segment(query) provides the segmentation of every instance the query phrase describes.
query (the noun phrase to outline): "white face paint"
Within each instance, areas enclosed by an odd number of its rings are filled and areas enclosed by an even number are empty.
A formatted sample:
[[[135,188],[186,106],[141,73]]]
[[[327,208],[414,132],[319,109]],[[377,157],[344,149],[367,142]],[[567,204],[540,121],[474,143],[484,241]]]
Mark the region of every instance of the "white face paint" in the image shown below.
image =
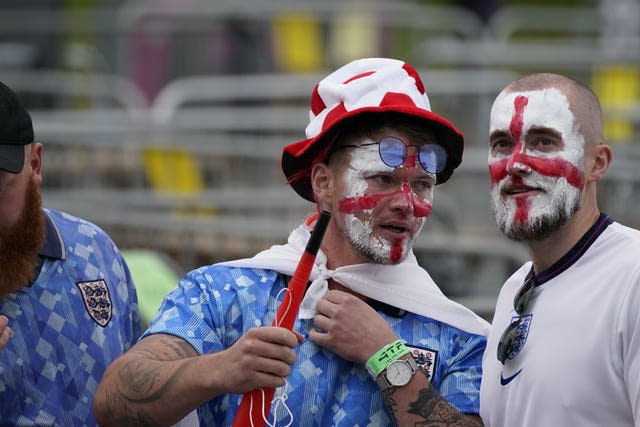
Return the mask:
[[[380,263],[386,264],[390,262],[391,243],[373,234],[373,208],[362,211],[361,218],[351,213],[345,214],[345,229],[347,236],[355,248],[367,258],[371,258]],[[386,165],[380,158],[377,145],[368,145],[351,151],[350,155],[349,167],[345,169],[344,180],[346,184],[345,198],[355,198],[364,196],[368,187],[366,177],[383,171],[390,172],[394,169]],[[359,144],[365,144],[372,141],[364,140]]]
[[[521,148],[524,146],[524,138],[532,127],[553,129],[560,133],[564,142],[564,151],[550,153],[549,157],[560,157],[580,167],[584,152],[584,140],[580,132],[579,126],[573,113],[570,109],[569,101],[561,91],[555,88],[550,88],[541,90],[522,92],[502,93],[498,96],[493,105],[490,117],[490,133],[499,130],[509,132],[516,112],[514,105],[515,99],[520,96],[527,97],[527,104],[523,107],[522,118],[523,126],[519,143]],[[493,159],[490,153],[489,163],[501,157],[499,156]],[[537,154],[544,157],[543,153]]]
[[[569,100],[558,89],[551,88],[542,90],[499,94],[492,108],[490,127],[491,133],[501,131],[511,135],[515,142],[512,152],[490,151],[488,160],[492,179],[491,195],[497,223],[503,232],[512,238],[528,240],[546,234],[556,229],[570,218],[578,207],[584,180],[584,141],[575,117],[569,107]],[[559,149],[544,149],[544,145],[537,145],[542,137],[530,137],[529,133],[550,128],[560,135],[564,145]],[[526,199],[505,195],[502,191],[509,185],[524,186],[540,190]],[[514,176],[507,174],[511,167],[531,172]]]
[[[386,264],[402,262],[410,251],[410,247],[431,210],[432,188],[436,176],[425,173],[412,157],[406,160],[405,165],[394,168],[386,165],[379,156],[379,146],[368,139],[357,142],[360,147],[349,152],[349,164],[342,177],[345,188],[341,201],[340,211],[344,219],[345,234],[356,251],[365,258],[377,263]],[[402,206],[406,206],[407,211],[401,213],[397,209]],[[405,230],[393,232],[394,226]]]

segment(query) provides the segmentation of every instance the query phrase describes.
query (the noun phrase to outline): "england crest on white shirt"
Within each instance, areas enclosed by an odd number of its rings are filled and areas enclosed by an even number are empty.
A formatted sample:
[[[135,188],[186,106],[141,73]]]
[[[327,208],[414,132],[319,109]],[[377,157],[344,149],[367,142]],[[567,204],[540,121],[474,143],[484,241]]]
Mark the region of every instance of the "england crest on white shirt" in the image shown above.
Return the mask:
[[[506,357],[511,360],[515,358],[520,352],[524,346],[526,342],[530,328],[531,323],[533,314],[529,314],[522,316],[519,324],[517,328],[517,332],[510,352]],[[515,316],[511,321],[518,321],[518,316]]]

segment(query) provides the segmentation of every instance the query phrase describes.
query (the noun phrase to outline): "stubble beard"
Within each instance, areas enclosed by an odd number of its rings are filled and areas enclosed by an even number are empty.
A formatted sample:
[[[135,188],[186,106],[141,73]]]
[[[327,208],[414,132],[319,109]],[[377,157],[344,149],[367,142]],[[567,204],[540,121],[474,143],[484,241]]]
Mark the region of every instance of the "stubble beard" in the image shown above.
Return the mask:
[[[388,265],[394,265],[403,262],[407,256],[412,243],[414,239],[410,239],[403,242],[401,255],[399,259],[395,261],[391,257],[392,245],[386,240],[374,235],[370,224],[352,216],[350,219],[348,215],[346,221],[345,233],[353,248],[370,263]]]
[[[43,213],[39,188],[34,182],[30,181],[27,188],[24,207],[16,223],[9,227],[0,227],[0,299],[11,293],[29,285],[33,281],[38,258],[38,253],[44,241],[45,231],[45,221]]]
[[[496,223],[501,232],[514,241],[540,241],[545,239],[564,225],[572,218],[579,209],[582,190],[571,186],[563,180],[550,185],[546,179],[547,185],[544,194],[535,196],[525,221],[516,221],[516,203],[512,198],[504,199],[500,193],[500,187],[496,186],[491,190],[492,202]]]

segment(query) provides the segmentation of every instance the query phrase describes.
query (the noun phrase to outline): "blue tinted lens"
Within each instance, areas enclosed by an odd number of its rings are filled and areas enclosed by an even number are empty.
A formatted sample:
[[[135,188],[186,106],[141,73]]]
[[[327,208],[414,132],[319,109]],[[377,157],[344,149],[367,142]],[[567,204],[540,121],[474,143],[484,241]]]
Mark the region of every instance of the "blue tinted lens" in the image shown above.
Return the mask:
[[[386,165],[394,168],[402,165],[406,157],[406,145],[402,140],[392,137],[384,137],[379,143],[379,154],[381,159]]]
[[[446,152],[443,147],[437,144],[425,144],[420,148],[419,155],[419,161],[425,171],[429,173],[438,173],[442,171],[446,164]]]

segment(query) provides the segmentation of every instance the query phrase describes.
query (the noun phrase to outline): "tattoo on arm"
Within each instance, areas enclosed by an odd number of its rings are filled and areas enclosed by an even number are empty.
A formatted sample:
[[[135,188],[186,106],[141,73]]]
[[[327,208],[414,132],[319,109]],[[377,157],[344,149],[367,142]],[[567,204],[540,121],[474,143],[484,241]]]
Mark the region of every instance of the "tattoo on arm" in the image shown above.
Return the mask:
[[[107,393],[107,403],[113,414],[114,413],[123,414],[113,421],[115,425],[139,427],[150,427],[158,425],[156,422],[143,411],[135,411],[130,408],[125,400],[117,393]]]
[[[157,370],[157,365],[149,366],[143,362],[134,361],[124,366],[120,379],[127,393],[123,393],[123,397],[132,402],[139,403],[150,403],[162,398],[180,376],[183,371],[190,365],[192,361],[188,361],[179,367],[168,377],[161,377]]]
[[[420,390],[417,400],[409,404],[408,413],[419,416],[425,420],[415,423],[416,426],[483,426],[477,417],[469,417],[459,412],[437,393],[433,387],[428,387]]]
[[[394,425],[398,427],[398,421],[396,417],[396,414],[398,410],[398,405],[397,401],[393,397],[395,390],[393,387],[387,389],[383,391],[383,397],[393,421]]]
[[[418,397],[414,402],[409,403],[408,413],[420,417],[413,426],[434,427],[456,426],[459,427],[482,427],[482,423],[478,416],[469,416],[462,414],[454,408],[444,399],[437,393],[433,387],[420,389]],[[383,392],[385,402],[393,418],[393,422],[397,427],[398,423],[396,414],[399,409],[398,403],[393,396],[397,389],[393,388],[389,388]]]
[[[109,392],[107,396],[107,404],[113,414],[123,414],[120,418],[120,425],[142,426],[153,426],[158,424],[152,417],[150,412],[136,406],[158,402],[163,398],[190,364],[195,363],[195,359],[188,359],[198,355],[191,345],[181,339],[170,336],[160,336],[146,347],[132,349],[131,353],[137,353],[140,357],[134,358],[122,365],[118,378],[118,392]],[[175,370],[163,373],[162,368],[168,363],[180,360],[184,360],[183,364],[176,366]]]

